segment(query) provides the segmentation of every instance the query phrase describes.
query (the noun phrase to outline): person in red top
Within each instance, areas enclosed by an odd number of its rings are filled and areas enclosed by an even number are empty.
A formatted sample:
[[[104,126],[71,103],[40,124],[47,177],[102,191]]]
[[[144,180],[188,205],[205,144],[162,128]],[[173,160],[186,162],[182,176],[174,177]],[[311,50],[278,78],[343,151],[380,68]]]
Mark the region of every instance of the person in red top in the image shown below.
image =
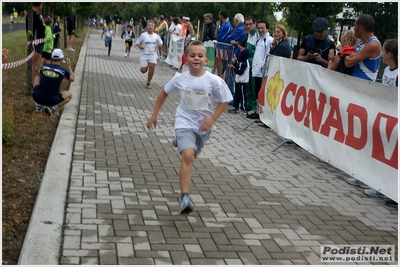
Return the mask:
[[[346,67],[344,63],[345,63],[345,58],[355,52],[355,45],[357,44],[358,40],[358,39],[353,31],[349,30],[344,33],[342,37],[342,49],[339,51],[335,57],[334,53],[334,49],[330,49],[328,56],[328,69],[334,70],[348,75],[352,75],[354,69],[354,65],[353,67]]]

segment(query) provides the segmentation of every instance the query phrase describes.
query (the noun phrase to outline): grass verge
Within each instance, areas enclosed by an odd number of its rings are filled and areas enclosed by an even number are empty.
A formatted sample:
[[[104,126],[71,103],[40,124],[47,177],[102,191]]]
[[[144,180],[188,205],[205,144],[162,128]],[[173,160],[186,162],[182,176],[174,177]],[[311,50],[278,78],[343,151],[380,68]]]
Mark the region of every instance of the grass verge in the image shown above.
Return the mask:
[[[35,104],[31,96],[26,94],[26,64],[18,67],[2,71],[2,122],[3,126],[2,161],[2,265],[16,265],[20,253],[36,198],[47,161],[59,121],[58,117],[51,117],[44,113],[35,113]],[[4,34],[2,47],[9,49],[9,55],[3,63],[14,62],[26,58],[27,54],[25,29]],[[73,47],[77,52],[69,52],[63,48],[66,57],[70,57],[74,71],[87,29],[87,27],[77,32],[79,38],[75,38]],[[64,79],[61,86],[62,91],[69,89],[69,82]],[[60,44],[64,43],[63,36],[61,36]]]

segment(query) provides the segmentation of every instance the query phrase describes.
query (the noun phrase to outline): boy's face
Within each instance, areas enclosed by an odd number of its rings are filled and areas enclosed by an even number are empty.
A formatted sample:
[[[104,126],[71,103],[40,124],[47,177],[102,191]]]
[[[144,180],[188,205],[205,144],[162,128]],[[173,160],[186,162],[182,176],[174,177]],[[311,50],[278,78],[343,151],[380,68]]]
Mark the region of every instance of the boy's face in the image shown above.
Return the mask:
[[[191,70],[200,70],[204,69],[204,65],[208,62],[208,60],[206,56],[206,50],[204,46],[200,45],[193,45],[187,48],[187,50],[186,64],[189,68]]]
[[[154,23],[150,22],[151,23],[147,23],[147,29],[148,33],[152,33],[154,30]]]

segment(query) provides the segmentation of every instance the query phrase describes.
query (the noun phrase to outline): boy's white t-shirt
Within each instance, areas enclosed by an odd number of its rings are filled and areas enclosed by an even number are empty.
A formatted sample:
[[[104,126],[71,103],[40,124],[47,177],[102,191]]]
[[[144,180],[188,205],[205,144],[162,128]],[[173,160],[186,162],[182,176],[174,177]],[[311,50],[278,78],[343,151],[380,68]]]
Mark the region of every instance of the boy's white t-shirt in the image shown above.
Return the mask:
[[[145,32],[141,34],[136,43],[144,46],[144,50],[140,50],[140,56],[143,57],[152,57],[157,54],[157,50],[158,44],[163,44],[163,42],[158,34],[154,33],[150,34],[147,33],[149,32]]]
[[[227,85],[223,79],[207,71],[200,77],[191,76],[190,71],[187,71],[182,74],[178,73],[166,84],[164,90],[168,95],[174,92],[180,92],[180,103],[176,110],[175,129],[186,128],[199,130],[204,119],[211,117],[214,113],[214,102],[229,102],[233,100],[232,95]],[[212,130],[216,130],[214,125]]]

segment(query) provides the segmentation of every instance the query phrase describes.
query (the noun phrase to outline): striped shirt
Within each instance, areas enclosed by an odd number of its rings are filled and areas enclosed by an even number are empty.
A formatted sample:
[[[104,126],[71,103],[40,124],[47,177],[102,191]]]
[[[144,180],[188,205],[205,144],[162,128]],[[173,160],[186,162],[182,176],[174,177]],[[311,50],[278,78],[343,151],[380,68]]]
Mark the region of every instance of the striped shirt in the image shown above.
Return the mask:
[[[381,53],[378,57],[374,58],[368,58],[358,63],[358,64],[354,66],[354,70],[352,76],[371,81],[376,81],[377,75],[381,60]],[[379,42],[378,38],[374,36],[369,39],[366,43],[362,44],[361,40],[356,46],[356,52],[359,52],[364,46],[370,42],[375,41]]]

